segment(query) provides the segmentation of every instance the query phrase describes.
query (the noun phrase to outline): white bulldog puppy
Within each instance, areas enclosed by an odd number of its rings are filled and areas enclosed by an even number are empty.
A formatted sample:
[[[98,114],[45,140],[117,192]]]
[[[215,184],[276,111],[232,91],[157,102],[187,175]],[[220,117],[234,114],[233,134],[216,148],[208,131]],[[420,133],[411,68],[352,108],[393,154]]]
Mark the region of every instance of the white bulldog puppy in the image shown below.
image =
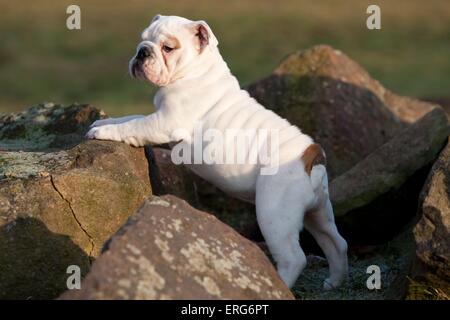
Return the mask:
[[[192,21],[181,17],[157,15],[143,32],[135,55],[130,62],[130,72],[133,77],[148,81],[160,87],[154,98],[155,112],[147,116],[134,116],[96,121],[87,134],[88,138],[105,140],[122,141],[134,146],[179,142],[172,150],[173,160],[177,155],[186,160],[185,164],[196,173],[231,195],[256,204],[258,224],[276,264],[279,276],[291,288],[306,265],[306,257],[299,243],[299,233],[305,227],[314,237],[322,249],[329,263],[329,277],[324,282],[324,289],[330,289],[338,286],[347,278],[347,244],[337,231],[328,191],[328,183],[323,150],[313,140],[287,121],[261,105],[242,89],[219,53],[217,39],[205,21]],[[239,161],[197,161],[199,142],[196,136],[200,126],[203,139],[200,143],[200,155],[209,155],[216,160],[226,157],[236,160],[235,155],[243,155]],[[267,151],[265,161],[260,157],[253,157],[252,150],[259,154],[263,150]],[[235,139],[240,132],[245,132],[247,140]],[[226,136],[230,129],[233,134]]]

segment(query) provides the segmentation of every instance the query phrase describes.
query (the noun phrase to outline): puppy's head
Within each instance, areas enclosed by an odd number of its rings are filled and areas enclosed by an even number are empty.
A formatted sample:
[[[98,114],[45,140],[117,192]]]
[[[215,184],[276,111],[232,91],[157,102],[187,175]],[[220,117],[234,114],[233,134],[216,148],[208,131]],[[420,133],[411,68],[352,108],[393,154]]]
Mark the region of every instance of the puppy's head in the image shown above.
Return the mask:
[[[153,19],[150,24],[142,33],[142,41],[138,44],[135,55],[131,60],[129,65],[130,73],[133,77],[149,81],[159,86],[164,86],[169,84],[188,75],[190,66],[194,65],[200,61],[199,57],[204,56],[219,44],[207,23],[203,21],[192,21],[181,17],[156,15]]]

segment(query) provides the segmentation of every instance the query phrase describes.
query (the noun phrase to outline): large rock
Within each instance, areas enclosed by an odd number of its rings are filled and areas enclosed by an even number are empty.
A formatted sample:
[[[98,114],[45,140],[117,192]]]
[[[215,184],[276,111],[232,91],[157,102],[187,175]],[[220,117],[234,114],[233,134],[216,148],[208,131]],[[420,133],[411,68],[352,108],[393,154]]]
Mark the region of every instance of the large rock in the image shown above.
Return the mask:
[[[450,185],[450,143],[448,143],[433,166],[421,195],[419,202],[419,211],[420,219],[414,229],[414,234],[416,245],[416,253],[419,260],[428,270],[449,281],[450,281],[450,195],[449,187]],[[450,290],[446,293],[450,295]]]
[[[436,106],[410,98],[397,96],[386,89],[377,81],[371,78],[367,72],[344,54],[328,46],[320,45],[288,56],[270,76],[249,86],[249,93],[263,104],[289,120],[320,143],[326,151],[329,165],[329,175],[331,179],[348,170],[407,126],[414,122]]]
[[[107,244],[104,252],[94,263],[91,270],[82,283],[81,290],[67,291],[61,299],[292,299],[292,294],[278,276],[270,261],[258,247],[212,216],[192,208],[184,201],[172,196],[162,196],[146,201],[136,214],[131,217],[127,223]]]
[[[429,168],[438,155],[445,143],[450,132],[447,118],[445,113],[442,109],[438,108],[429,113],[379,148],[345,173],[333,180],[330,185],[330,194],[336,216],[340,217],[345,216],[345,221],[351,224],[347,226],[350,239],[358,237],[372,239],[375,243],[393,236],[407,223],[413,218],[416,212],[418,196]]]
[[[148,175],[148,168],[143,148],[133,148],[120,143],[93,141],[83,142],[69,149],[73,144],[83,140],[83,135],[90,123],[101,116],[99,111],[89,106],[71,106],[66,108],[48,105],[33,108],[26,112],[2,118],[1,133],[9,138],[2,141],[0,156],[0,298],[54,298],[66,288],[67,266],[79,265],[83,274],[87,272],[91,262],[99,253],[102,245],[126,220],[151,192]],[[19,134],[15,142],[13,132]],[[49,137],[44,136],[48,129]],[[68,137],[67,146],[64,142]]]

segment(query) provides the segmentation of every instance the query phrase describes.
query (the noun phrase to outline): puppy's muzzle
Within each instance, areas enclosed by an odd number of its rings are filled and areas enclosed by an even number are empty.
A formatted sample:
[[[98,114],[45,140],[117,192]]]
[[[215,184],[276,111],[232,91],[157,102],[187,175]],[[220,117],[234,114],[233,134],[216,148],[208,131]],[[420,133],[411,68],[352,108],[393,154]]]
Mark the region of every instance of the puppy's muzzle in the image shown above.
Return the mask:
[[[146,60],[147,59],[152,57],[153,53],[153,48],[149,46],[145,45],[140,45],[137,50],[135,57],[131,60],[130,65],[130,71],[131,75],[135,78],[142,78],[142,68]]]

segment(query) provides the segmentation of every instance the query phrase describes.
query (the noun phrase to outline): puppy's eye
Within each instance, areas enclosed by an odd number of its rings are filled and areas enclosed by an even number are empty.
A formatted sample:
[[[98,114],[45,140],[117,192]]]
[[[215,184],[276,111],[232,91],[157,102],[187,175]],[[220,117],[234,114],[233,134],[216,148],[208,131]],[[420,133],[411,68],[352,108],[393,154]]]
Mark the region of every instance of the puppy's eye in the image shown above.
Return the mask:
[[[162,49],[167,53],[169,53],[175,48],[172,48],[166,45],[163,45]]]

